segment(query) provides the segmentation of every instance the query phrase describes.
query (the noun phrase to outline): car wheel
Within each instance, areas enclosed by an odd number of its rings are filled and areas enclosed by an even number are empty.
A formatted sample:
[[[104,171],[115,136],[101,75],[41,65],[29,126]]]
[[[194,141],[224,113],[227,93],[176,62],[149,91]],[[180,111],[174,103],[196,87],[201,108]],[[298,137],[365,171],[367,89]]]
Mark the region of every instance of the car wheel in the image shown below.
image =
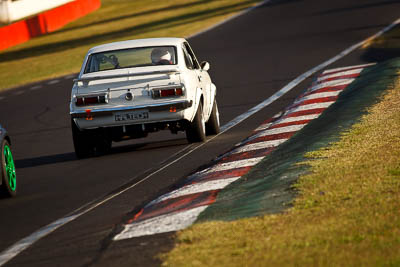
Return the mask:
[[[210,113],[210,117],[207,123],[206,124],[206,134],[209,135],[214,135],[219,133],[220,131],[220,126],[219,113],[216,99],[215,98],[211,114]]]
[[[95,143],[93,139],[90,135],[88,131],[80,131],[73,120],[71,120],[71,126],[73,138],[73,142],[76,156],[80,159],[89,157],[93,155],[94,155],[94,148]]]
[[[17,192],[17,185],[16,172],[13,157],[11,151],[11,147],[8,141],[4,139],[1,144],[1,174],[2,184],[0,188],[1,195],[12,197],[16,196]]]
[[[190,143],[197,142],[203,142],[206,140],[205,123],[204,119],[203,114],[202,104],[200,103],[195,116],[193,120],[186,131],[186,135],[187,139]]]

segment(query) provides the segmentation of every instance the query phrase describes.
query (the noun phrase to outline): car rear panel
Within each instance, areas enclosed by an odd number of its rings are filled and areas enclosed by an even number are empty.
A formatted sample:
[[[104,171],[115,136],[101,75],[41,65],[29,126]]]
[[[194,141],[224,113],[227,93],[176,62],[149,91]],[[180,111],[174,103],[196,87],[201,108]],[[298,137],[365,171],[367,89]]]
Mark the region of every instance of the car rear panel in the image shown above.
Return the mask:
[[[86,75],[75,83],[72,93],[70,109],[72,118],[74,118],[80,128],[90,128],[115,126],[132,124],[179,120],[184,118],[184,109],[192,106],[192,103],[186,100],[185,89],[181,81],[179,70],[168,71],[165,67],[159,71],[166,73],[147,73],[144,75],[137,75],[144,72],[137,69],[134,74],[127,72],[115,72],[102,73],[103,76]],[[183,96],[176,96],[160,97],[152,91],[156,90],[182,88],[183,92]],[[98,96],[106,96],[107,99],[106,103],[86,104],[77,105],[77,98],[83,97],[92,98]]]

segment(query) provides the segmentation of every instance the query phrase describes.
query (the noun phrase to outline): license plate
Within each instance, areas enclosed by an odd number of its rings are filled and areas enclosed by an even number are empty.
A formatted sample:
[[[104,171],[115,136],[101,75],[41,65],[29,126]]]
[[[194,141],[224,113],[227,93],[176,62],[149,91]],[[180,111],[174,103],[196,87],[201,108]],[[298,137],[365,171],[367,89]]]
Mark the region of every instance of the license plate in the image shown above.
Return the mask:
[[[133,112],[121,113],[115,114],[115,121],[128,121],[141,120],[148,119],[149,115],[148,111],[136,111],[138,112]]]

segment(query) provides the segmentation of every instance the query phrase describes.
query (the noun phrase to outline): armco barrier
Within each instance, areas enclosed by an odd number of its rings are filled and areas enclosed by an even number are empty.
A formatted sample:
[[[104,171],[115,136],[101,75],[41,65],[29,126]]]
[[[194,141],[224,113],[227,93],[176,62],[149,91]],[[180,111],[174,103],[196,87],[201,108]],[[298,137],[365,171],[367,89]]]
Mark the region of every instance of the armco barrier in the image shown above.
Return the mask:
[[[101,6],[100,0],[77,0],[42,13],[34,17],[11,24],[0,28],[0,50],[3,50],[21,43],[25,42],[34,37],[54,31],[75,20],[97,9]]]

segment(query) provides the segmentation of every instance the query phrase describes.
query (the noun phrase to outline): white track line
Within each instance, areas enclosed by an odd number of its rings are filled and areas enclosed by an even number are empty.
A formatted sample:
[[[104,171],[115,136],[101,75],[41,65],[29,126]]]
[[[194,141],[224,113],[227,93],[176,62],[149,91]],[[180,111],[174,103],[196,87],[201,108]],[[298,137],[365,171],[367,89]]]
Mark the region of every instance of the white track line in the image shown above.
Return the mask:
[[[352,66],[336,68],[332,69],[326,70],[321,74],[324,75],[340,71],[343,71],[355,68],[363,68],[377,64],[375,63],[367,63],[369,64],[364,64]],[[363,45],[365,43],[371,39],[373,39],[379,36],[385,32],[389,30],[394,27],[394,26],[400,22],[400,19],[399,19],[395,21],[395,22],[388,26],[384,29],[376,34],[372,36],[366,40],[363,41],[359,46]]]
[[[63,78],[65,79],[71,79],[76,77],[78,75],[74,74],[70,74],[72,75],[68,75]]]
[[[204,145],[205,143],[200,144],[200,145],[193,148],[189,146],[182,149],[170,157],[166,161],[173,158],[189,148],[190,150],[174,160],[148,175],[134,184],[99,201],[94,201],[79,208],[67,215],[60,219],[41,228],[25,238],[20,240],[0,254],[0,267],[36,242],[54,231],[60,227],[72,221],[89,212],[120,195],[142,183],[161,171],[170,166],[194,151]],[[210,141],[216,137],[216,136],[208,140],[206,141]],[[146,173],[147,171],[143,172]]]
[[[173,161],[147,176],[141,180],[134,184],[110,196],[105,199],[89,205],[86,205],[78,209],[83,211],[72,217],[72,215],[68,215],[38,230],[27,237],[17,242],[8,249],[0,254],[0,266],[4,265],[4,264],[36,242],[40,239],[49,234],[58,228],[103,204],[143,182],[155,174],[168,167],[204,145],[206,143],[203,143],[187,152]],[[301,82],[315,73],[325,68],[329,65],[342,58],[367,42],[381,35],[395,26],[400,23],[400,18],[372,36],[344,50],[334,57],[313,68],[299,76],[266,100],[251,109],[247,112],[237,117],[233,120],[221,127],[221,133],[209,139],[209,142],[218,136],[241,122],[263,108],[269,105],[295,87]],[[6,251],[15,251],[11,254],[7,254]],[[61,222],[55,226],[55,222]],[[65,220],[68,218],[73,218],[70,220]],[[37,235],[40,231],[42,235]],[[263,4],[269,1],[267,1],[260,3]]]
[[[233,178],[223,179],[197,183],[184,186],[183,187],[166,194],[163,195],[155,200],[152,201],[147,205],[144,207],[149,207],[155,204],[168,199],[176,198],[182,196],[187,195],[204,192],[212,190],[216,190],[221,189],[225,187],[231,183],[239,179],[241,177],[235,177]]]
[[[37,85],[32,87],[28,90],[33,90],[31,91],[36,90],[42,88],[42,85]]]
[[[7,262],[16,256],[21,252],[26,249],[35,242],[40,239],[46,236],[60,227],[64,225],[69,222],[74,220],[82,214],[76,214],[76,215],[64,217],[44,227],[25,238],[19,241],[9,248],[4,251],[0,254],[0,266],[4,265]]]
[[[20,90],[15,92],[14,91],[14,95],[18,96],[19,95],[23,94],[25,91]]]
[[[60,82],[60,80],[54,80],[50,81],[46,84],[51,85],[52,85],[56,84]]]

